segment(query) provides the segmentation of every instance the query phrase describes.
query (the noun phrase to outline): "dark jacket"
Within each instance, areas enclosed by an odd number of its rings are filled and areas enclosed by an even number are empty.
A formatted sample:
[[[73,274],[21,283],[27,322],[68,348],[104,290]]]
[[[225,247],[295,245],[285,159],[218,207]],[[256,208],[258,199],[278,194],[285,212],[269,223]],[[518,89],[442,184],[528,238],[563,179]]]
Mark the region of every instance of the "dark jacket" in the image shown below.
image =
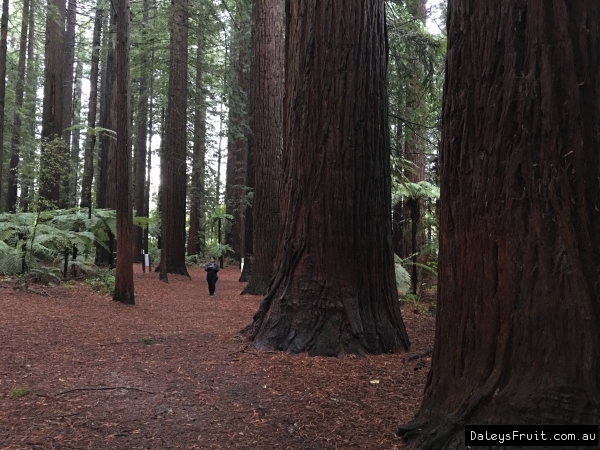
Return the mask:
[[[207,273],[207,279],[210,278],[218,278],[217,273],[219,270],[219,265],[216,263],[213,264],[209,262],[205,266],[205,270]]]

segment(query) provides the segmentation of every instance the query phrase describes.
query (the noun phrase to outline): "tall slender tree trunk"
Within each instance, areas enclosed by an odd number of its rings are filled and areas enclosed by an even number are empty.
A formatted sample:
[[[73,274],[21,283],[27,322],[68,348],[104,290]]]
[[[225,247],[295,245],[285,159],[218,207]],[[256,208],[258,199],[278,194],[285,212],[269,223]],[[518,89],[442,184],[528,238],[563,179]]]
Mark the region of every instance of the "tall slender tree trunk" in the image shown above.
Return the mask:
[[[2,5],[2,14],[0,20],[0,199],[2,199],[3,191],[3,186],[5,181],[4,172],[4,128],[5,106],[6,79],[7,63],[7,41],[8,29],[9,7],[9,0],[3,0]],[[2,203],[0,200],[0,213],[2,210]]]
[[[92,187],[94,172],[94,151],[97,133],[95,131],[96,123],[98,92],[98,86],[99,66],[102,24],[103,10],[98,7],[95,14],[92,48],[89,103],[87,120],[88,132],[86,136],[82,185],[82,194],[80,206],[83,208],[91,208],[92,200]]]
[[[36,100],[37,102],[36,91],[36,69],[34,49],[35,33],[35,0],[30,0],[28,31],[26,74],[25,105],[30,109],[25,121],[27,134],[27,137],[32,140],[35,134]],[[21,173],[21,195],[19,203],[23,212],[28,212],[30,201],[29,197],[32,190],[29,186],[32,186],[32,176]],[[28,147],[23,153],[23,159],[24,165],[31,164],[36,154]]]
[[[190,197],[190,223],[188,237],[187,251],[188,255],[195,255],[200,253],[204,246],[203,219],[205,202],[205,150],[206,128],[206,103],[204,99],[203,78],[203,66],[204,36],[199,34],[197,46],[195,84],[194,125],[191,190]]]
[[[71,166],[72,157],[70,149],[71,141],[71,132],[70,128],[72,124],[73,112],[73,94],[74,76],[73,72],[75,59],[75,33],[77,0],[67,0],[66,18],[66,25],[64,34],[63,53],[63,78],[62,93],[63,97],[62,102],[62,136],[64,144],[65,160],[69,163],[66,167],[66,171],[65,175],[62,179],[61,191],[59,204],[61,208],[67,208],[74,205],[74,198],[71,198],[72,187],[70,186],[75,168]]]
[[[260,76],[255,79],[254,94],[254,168],[253,241],[254,245],[252,275],[242,294],[266,295],[273,274],[279,229],[279,183],[281,166],[283,106],[283,17],[282,0],[257,0],[255,15],[256,20],[254,46],[255,70]]]
[[[543,3],[453,0],[448,3],[448,55],[442,120],[440,245],[437,317],[434,349],[423,402],[413,424],[399,427],[398,434],[419,437],[424,449],[465,448],[465,424],[597,424],[600,420],[600,282],[598,276],[600,269],[600,181],[597,174],[600,166],[600,3],[594,0]]]
[[[41,136],[42,140],[40,162],[40,180],[39,195],[41,203],[40,207],[44,209],[59,206],[61,185],[64,178],[67,174],[68,161],[65,157],[64,143],[62,139],[62,118],[64,55],[63,51],[65,14],[65,2],[61,0],[51,0],[48,4],[46,23],[46,37],[44,73],[44,92]]]
[[[139,86],[138,112],[137,129],[137,144],[135,150],[135,170],[134,203],[137,217],[148,217],[148,212],[145,208],[145,190],[148,123],[148,104],[149,98],[148,94],[149,60],[147,52],[143,51],[141,61],[141,72]],[[140,227],[135,227],[135,237],[136,251],[134,257],[134,261],[141,262],[144,249],[144,229]],[[143,6],[142,31],[142,42],[146,41],[149,18],[150,0],[144,0]]]
[[[69,185],[70,187],[70,205],[77,205],[77,201],[80,167],[80,136],[81,138],[80,128],[75,127],[71,133],[72,139],[70,151],[70,157],[71,177]],[[82,50],[78,52],[75,76],[75,86],[73,92],[73,113],[72,126],[80,125],[81,119],[82,74],[83,72]]]
[[[188,4],[187,0],[173,0],[171,7],[171,27],[169,84],[166,139],[167,169],[167,182],[165,189],[163,213],[165,218],[165,227],[162,231],[162,243],[166,248],[165,260],[161,258],[160,266],[165,268],[168,273],[177,273],[189,276],[185,263],[186,239],[186,150],[187,136],[186,132],[187,116],[187,92]]]
[[[233,258],[239,261],[244,254],[244,246],[245,196],[247,148],[248,121],[247,104],[244,100],[248,98],[249,90],[248,70],[249,62],[249,41],[245,38],[246,30],[242,29],[236,32],[235,42],[232,46],[232,61],[235,71],[234,85],[232,91],[232,98],[230,98],[228,137],[227,173],[226,200],[226,208],[227,214],[233,217],[231,226],[225,237],[225,242],[233,248]]]
[[[282,179],[285,183],[281,201],[282,217],[275,278],[252,323],[244,331],[256,348],[284,350],[294,354],[306,352],[310,355],[337,355],[342,352],[355,354],[396,352],[408,349],[409,341],[401,317],[395,280],[391,236],[391,193],[387,87],[387,54],[384,0],[353,2],[334,0],[330,2],[287,2],[287,10],[284,133],[285,145]]]
[[[116,7],[117,22],[116,53],[116,127],[117,134],[116,145],[116,176],[117,198],[116,202],[117,218],[117,262],[115,276],[115,287],[113,299],[125,304],[134,304],[133,259],[133,247],[132,243],[133,233],[132,207],[130,197],[131,151],[130,120],[130,111],[129,32],[130,13],[129,0],[117,0]]]
[[[25,71],[27,44],[28,26],[30,9],[29,0],[23,0],[22,18],[19,49],[19,56],[17,70],[15,109],[11,139],[11,156],[9,168],[7,192],[6,210],[15,213],[17,205],[17,192],[18,170],[20,155],[22,121],[20,116],[23,114],[24,88]]]
[[[424,243],[423,216],[424,200],[422,196],[405,198],[403,216],[404,230],[403,235],[404,239],[403,246],[406,253],[404,257],[412,255],[411,278],[413,293],[417,294],[419,274],[417,263]],[[425,180],[425,157],[422,138],[413,131],[407,133],[404,152],[405,159],[411,163],[411,168],[404,173],[409,182],[418,183]],[[411,70],[415,77],[408,81],[407,104],[413,111],[413,122],[422,124],[426,105],[423,87],[422,88],[424,70],[419,61],[415,59],[416,66]],[[413,0],[409,5],[413,18],[425,25],[427,16],[426,4],[425,0]]]
[[[250,59],[248,79],[249,83],[248,90],[248,121],[249,131],[247,137],[246,164],[245,163],[247,193],[254,197],[254,112],[255,66],[255,60],[253,52],[249,54]],[[252,202],[249,202],[245,208],[244,219],[244,263],[239,282],[248,282],[251,278],[253,263],[253,211]],[[250,23],[255,23],[256,7],[256,1],[251,2],[251,18]],[[254,49],[255,31],[255,27],[251,27],[250,34],[250,48]]]
[[[116,209],[116,175],[115,170],[116,142],[115,137],[104,132],[100,135],[98,157],[98,175],[96,179],[96,204],[98,208]],[[114,130],[117,111],[115,106],[117,85],[116,80],[116,55],[114,39],[116,25],[114,13],[110,18],[110,26],[105,40],[107,49],[104,74],[102,81],[101,105],[99,117],[99,127],[110,130]],[[109,247],[108,252],[103,246],[96,246],[96,264],[113,266],[114,237],[109,230]]]

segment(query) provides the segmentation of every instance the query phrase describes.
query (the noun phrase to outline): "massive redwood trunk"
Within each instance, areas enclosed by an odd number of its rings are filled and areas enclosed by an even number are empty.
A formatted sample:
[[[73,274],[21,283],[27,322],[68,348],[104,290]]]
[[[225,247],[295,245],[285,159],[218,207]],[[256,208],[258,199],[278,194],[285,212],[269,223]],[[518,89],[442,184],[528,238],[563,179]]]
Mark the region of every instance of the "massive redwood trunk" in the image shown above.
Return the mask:
[[[395,281],[391,240],[391,221],[390,158],[386,82],[387,65],[384,0],[353,1],[335,0],[330,2],[288,2],[284,128],[282,215],[276,273],[268,294],[245,332],[259,349],[277,349],[294,353],[307,352],[311,355],[336,355],[342,352],[358,354],[402,351],[408,348],[409,342],[401,317]]]
[[[117,261],[115,275],[115,286],[113,299],[125,304],[134,304],[133,257],[132,253],[134,248],[132,244],[133,232],[132,208],[130,196],[131,152],[130,119],[130,98],[129,91],[130,87],[129,56],[129,31],[130,13],[129,0],[117,0],[116,5],[117,24],[116,47],[116,140],[116,177],[115,181],[117,194],[116,206],[117,238]]]
[[[167,180],[164,190],[163,198],[164,202],[162,211],[164,227],[161,232],[162,238],[161,243],[165,248],[165,256],[161,258],[160,267],[168,273],[177,273],[189,276],[185,263],[186,241],[186,154],[187,134],[186,130],[187,120],[187,85],[188,29],[187,25],[188,7],[187,0],[174,0],[171,5],[171,26],[169,85],[166,136]]]
[[[277,252],[279,225],[279,182],[281,167],[283,104],[283,57],[282,39],[283,17],[282,0],[257,0],[255,10],[254,62],[257,75],[254,81],[254,126],[253,130],[254,152],[253,245],[253,264],[251,277],[248,284],[242,293],[247,294],[262,295],[266,294],[273,274],[275,256]]]
[[[600,233],[600,152],[600,3],[595,0],[538,2],[482,0],[450,0],[448,7],[448,59],[443,111],[443,146],[441,154],[441,223],[437,320],[433,357],[422,406],[412,425],[399,427],[399,434],[418,435],[424,448],[464,448],[464,424],[597,424],[600,419]]]
[[[42,208],[57,207],[59,202],[61,181],[67,174],[67,167],[68,161],[64,152],[64,144],[61,137],[62,125],[63,52],[63,47],[65,12],[65,2],[61,0],[52,0],[48,5],[46,21],[46,36],[44,74],[44,90],[41,135],[40,176],[39,195]]]

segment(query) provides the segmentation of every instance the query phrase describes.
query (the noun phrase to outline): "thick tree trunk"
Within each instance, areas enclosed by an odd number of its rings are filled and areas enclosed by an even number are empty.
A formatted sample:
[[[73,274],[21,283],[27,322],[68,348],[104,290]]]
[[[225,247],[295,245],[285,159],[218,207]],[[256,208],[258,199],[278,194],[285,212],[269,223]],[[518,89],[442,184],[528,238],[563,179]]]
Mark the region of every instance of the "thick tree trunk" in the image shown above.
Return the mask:
[[[600,268],[600,183],[598,176],[600,161],[600,3],[594,0],[572,2],[556,1],[540,4],[521,0],[512,2],[451,0],[448,7],[448,59],[444,100],[441,163],[441,199],[438,301],[434,351],[422,406],[412,425],[399,427],[398,434],[418,435],[424,448],[464,448],[464,424],[597,424],[600,420],[600,282],[598,276]]]
[[[33,139],[35,134],[36,99],[36,69],[34,49],[35,33],[35,0],[30,0],[28,34],[26,74],[27,81],[25,91],[25,103],[30,109],[25,121],[27,134],[29,138]],[[23,212],[28,212],[30,201],[29,197],[32,192],[30,188],[32,185],[32,180],[30,176],[21,175],[21,194],[19,204]],[[24,164],[31,163],[35,156],[33,150],[28,148],[23,153],[23,160]]]
[[[59,205],[61,183],[67,173],[68,161],[65,157],[64,143],[62,139],[62,99],[64,57],[63,46],[65,15],[65,2],[61,0],[52,0],[48,5],[46,21],[46,37],[44,73],[45,77],[41,136],[42,140],[40,162],[40,185],[39,189],[40,207],[44,209],[55,207]]]
[[[254,92],[254,164],[253,242],[254,246],[252,274],[248,284],[241,294],[266,295],[273,274],[279,229],[279,181],[281,169],[281,157],[283,108],[283,59],[282,44],[283,13],[281,0],[257,0],[255,8],[255,33],[254,46],[255,70],[260,76],[255,79]]]
[[[18,168],[20,156],[21,134],[22,122],[21,118],[24,98],[24,84],[27,44],[29,13],[30,8],[29,4],[29,0],[24,0],[23,4],[21,30],[20,37],[16,87],[15,91],[15,111],[11,139],[11,156],[9,168],[7,192],[6,210],[15,213],[17,205],[17,192]]]
[[[136,211],[136,216],[141,217],[148,217],[148,212],[145,208],[145,189],[147,145],[148,115],[148,99],[149,59],[146,51],[143,51],[141,59],[141,72],[139,86],[139,96],[137,108],[138,113],[137,120],[137,144],[135,148],[135,173],[134,196],[134,207]],[[134,261],[141,262],[144,249],[144,229],[139,226],[135,228],[135,238],[136,250],[134,256]],[[142,33],[142,42],[146,41],[149,18],[150,0],[145,0],[143,4]]]
[[[160,266],[170,273],[176,273],[189,276],[185,263],[186,239],[186,162],[187,86],[188,27],[187,26],[188,6],[187,0],[173,0],[171,7],[171,21],[170,62],[166,141],[167,167],[167,183],[165,187],[163,211],[165,228],[161,229],[162,243],[166,248],[165,258],[161,258]]]
[[[190,223],[188,235],[187,252],[188,255],[195,255],[200,253],[204,246],[204,237],[203,222],[205,199],[204,179],[205,165],[206,111],[206,106],[204,98],[204,91],[202,82],[203,74],[203,59],[204,37],[200,35],[198,39],[196,59],[194,121],[193,151],[192,160],[192,174],[190,198]]]
[[[132,206],[130,201],[131,147],[130,125],[129,62],[129,29],[130,15],[129,0],[117,0],[116,7],[117,22],[116,53],[116,127],[117,134],[116,145],[116,177],[115,181],[117,193],[116,207],[117,217],[117,262],[115,274],[115,287],[113,299],[125,304],[134,304],[133,259],[133,248],[132,241],[133,235]]]
[[[395,281],[391,237],[391,213],[390,156],[386,83],[387,65],[384,0],[349,2],[342,0],[328,2],[289,2],[287,11],[286,86],[284,113],[284,132],[285,146],[282,179],[286,180],[281,202],[282,222],[275,278],[252,323],[243,332],[253,340],[255,348],[284,350],[294,354],[307,351],[309,355],[372,354],[401,351],[408,348],[409,342],[401,317]]]
[[[87,122],[88,126],[88,131],[85,144],[84,165],[82,184],[82,196],[80,206],[83,208],[91,208],[92,200],[91,196],[94,171],[94,149],[96,141],[96,134],[93,130],[96,128],[96,123],[98,92],[98,84],[100,49],[101,39],[103,10],[98,8],[95,15],[92,48],[90,79],[90,90],[88,112]]]
[[[71,153],[70,149],[71,139],[71,130],[73,110],[73,94],[74,76],[73,72],[75,59],[75,37],[76,15],[77,4],[76,0],[67,0],[66,20],[66,24],[63,47],[63,62],[62,113],[62,136],[64,144],[65,160],[70,163],[66,166],[65,176],[61,179],[62,183],[59,204],[61,208],[67,208],[74,205],[74,198],[71,198],[72,185],[71,187],[72,173],[76,171],[76,168],[71,166]]]

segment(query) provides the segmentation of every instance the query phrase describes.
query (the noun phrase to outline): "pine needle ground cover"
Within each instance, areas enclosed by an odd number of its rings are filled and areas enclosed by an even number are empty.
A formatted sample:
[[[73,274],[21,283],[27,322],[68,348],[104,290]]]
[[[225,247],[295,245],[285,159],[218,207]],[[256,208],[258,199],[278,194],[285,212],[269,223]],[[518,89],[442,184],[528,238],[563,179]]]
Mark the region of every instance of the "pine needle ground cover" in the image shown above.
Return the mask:
[[[240,329],[251,321],[262,297],[239,295],[245,285],[238,282],[239,272],[235,266],[221,270],[215,297],[209,298],[203,269],[190,267],[191,278],[169,275],[170,284],[159,282],[157,273],[143,274],[139,265],[135,266],[136,307],[125,306],[91,290],[83,283],[43,288],[45,294],[15,290],[9,281],[0,281],[0,448],[174,449],[391,449],[403,447],[394,433],[397,424],[409,422],[419,407],[429,365],[428,351],[433,345],[434,319],[407,306],[401,311],[413,345],[408,353],[364,358],[311,358],[274,352],[258,353],[237,335]],[[10,395],[17,389],[28,389],[28,395]]]

